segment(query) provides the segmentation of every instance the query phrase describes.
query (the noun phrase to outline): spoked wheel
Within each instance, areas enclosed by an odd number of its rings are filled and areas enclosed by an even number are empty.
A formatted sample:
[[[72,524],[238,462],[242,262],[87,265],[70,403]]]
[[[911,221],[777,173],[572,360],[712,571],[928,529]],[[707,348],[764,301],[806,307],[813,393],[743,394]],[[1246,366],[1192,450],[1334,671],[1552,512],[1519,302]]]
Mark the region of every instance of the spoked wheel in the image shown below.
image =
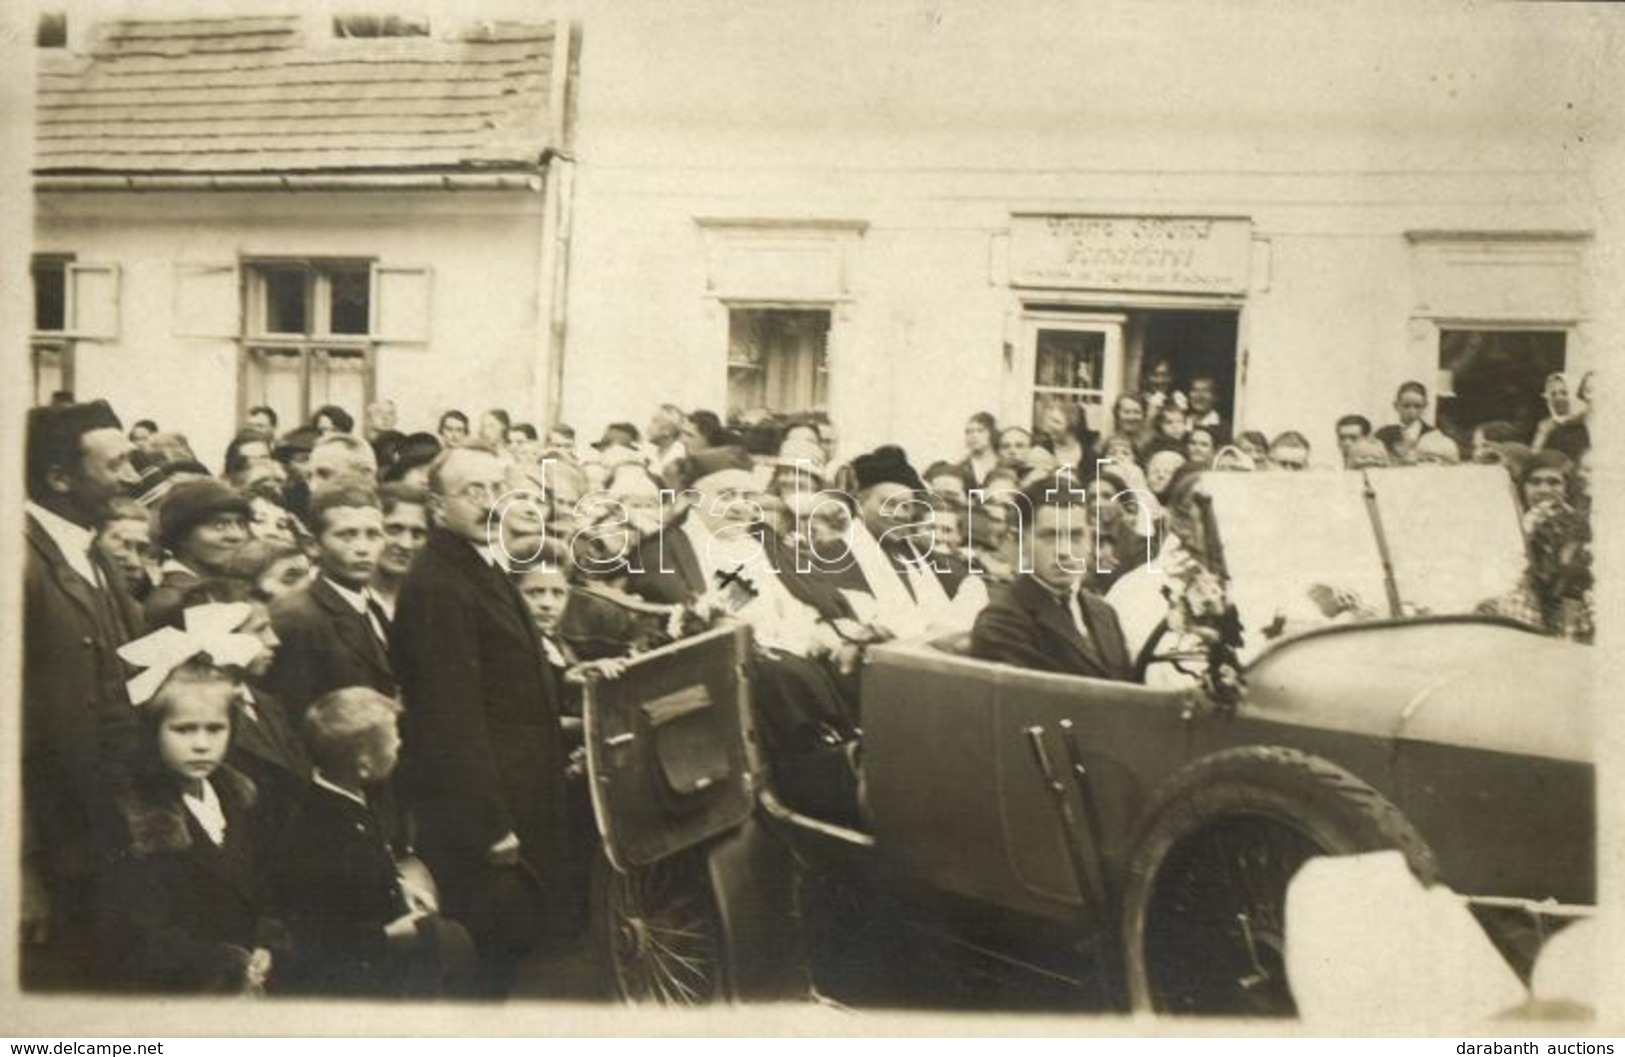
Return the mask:
[[[1160,790],[1140,829],[1124,875],[1123,925],[1124,963],[1131,1003],[1138,1010],[1174,1013],[1289,1017],[1297,1012],[1286,974],[1285,904],[1288,885],[1300,867],[1312,857],[1394,849],[1403,853],[1412,872],[1425,884],[1432,884],[1439,871],[1430,849],[1398,809],[1374,788],[1324,758],[1281,747],[1255,746],[1218,752],[1183,769]]]
[[[1305,861],[1328,851],[1288,823],[1261,816],[1240,816],[1216,820],[1173,850],[1158,877],[1148,910],[1144,946],[1153,1006],[1163,1011],[1258,1016],[1292,1016],[1296,1011],[1286,977],[1284,908],[1288,882]]]
[[[725,998],[722,928],[702,859],[694,855],[681,856],[622,874],[600,857],[594,888],[599,908],[594,921],[605,946],[605,956],[618,996],[629,1002],[679,1006],[704,1004]]]

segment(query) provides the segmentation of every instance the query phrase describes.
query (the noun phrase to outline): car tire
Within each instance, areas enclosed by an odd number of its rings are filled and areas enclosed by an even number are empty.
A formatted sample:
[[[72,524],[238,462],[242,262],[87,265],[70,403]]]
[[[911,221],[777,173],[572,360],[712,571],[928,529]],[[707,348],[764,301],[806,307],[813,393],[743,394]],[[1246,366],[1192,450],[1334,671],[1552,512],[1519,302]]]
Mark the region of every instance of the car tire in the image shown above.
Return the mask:
[[[1309,857],[1391,849],[1401,850],[1415,876],[1429,885],[1439,873],[1432,851],[1397,807],[1374,788],[1332,762],[1294,749],[1256,746],[1218,752],[1183,769],[1161,788],[1143,822],[1123,876],[1122,933],[1127,990],[1134,1010],[1163,1013],[1292,1016],[1296,1011],[1285,975],[1283,920],[1287,883]]]
[[[601,852],[595,857],[591,879],[589,917],[596,950],[612,995],[628,1003],[673,1006],[697,1006],[722,1001],[727,998],[726,948],[723,928],[703,853],[691,850],[650,865],[623,872],[615,868]]]

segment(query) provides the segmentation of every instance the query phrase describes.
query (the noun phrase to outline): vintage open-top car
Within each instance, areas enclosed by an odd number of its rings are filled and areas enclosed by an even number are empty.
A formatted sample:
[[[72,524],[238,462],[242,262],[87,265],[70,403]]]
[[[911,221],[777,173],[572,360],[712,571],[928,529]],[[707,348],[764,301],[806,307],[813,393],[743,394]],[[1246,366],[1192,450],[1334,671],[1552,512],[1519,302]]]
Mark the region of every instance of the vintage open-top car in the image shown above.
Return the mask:
[[[966,639],[894,642],[870,649],[861,682],[864,830],[834,825],[784,804],[751,739],[751,695],[748,629],[720,628],[639,658],[624,679],[590,686],[585,722],[594,802],[607,860],[597,880],[594,925],[626,998],[673,1002],[784,997],[810,987],[830,994],[853,977],[878,985],[881,1001],[997,1005],[1055,1004],[1205,1013],[1291,1013],[1282,907],[1289,878],[1309,857],[1388,848],[1402,850],[1416,876],[1485,902],[1481,918],[1514,967],[1526,972],[1540,906],[1582,907],[1595,901],[1591,650],[1472,610],[1515,584],[1524,564],[1516,504],[1504,472],[1490,467],[1297,474],[1207,474],[1202,483],[1207,530],[1241,620],[1239,700],[1217,702],[1196,653],[1163,623],[1147,636],[1134,684],[1026,671],[965,656]],[[1322,603],[1328,587],[1351,604],[1331,617]]]

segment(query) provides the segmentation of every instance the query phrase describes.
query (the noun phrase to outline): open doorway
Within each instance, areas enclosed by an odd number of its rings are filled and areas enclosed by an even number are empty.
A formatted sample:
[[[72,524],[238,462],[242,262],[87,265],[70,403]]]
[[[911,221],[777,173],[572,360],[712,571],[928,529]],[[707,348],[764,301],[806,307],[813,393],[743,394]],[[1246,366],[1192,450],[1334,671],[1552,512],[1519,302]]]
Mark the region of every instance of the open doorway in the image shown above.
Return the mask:
[[[1125,330],[1125,392],[1144,392],[1148,386],[1147,375],[1156,363],[1166,360],[1172,371],[1172,387],[1187,394],[1194,378],[1205,376],[1215,380],[1217,398],[1216,409],[1227,426],[1234,428],[1238,377],[1238,310],[1156,310],[1129,310]]]
[[[1091,430],[1102,436],[1112,431],[1111,406],[1118,392],[1141,393],[1147,388],[1147,374],[1158,361],[1166,361],[1171,369],[1173,388],[1187,394],[1194,379],[1205,376],[1214,380],[1215,406],[1228,434],[1234,427],[1237,401],[1239,309],[1186,309],[1028,303],[1026,307],[1022,357],[1012,373],[1021,383],[1008,399],[1003,413],[1015,421],[1038,413],[1048,403],[1079,405]]]

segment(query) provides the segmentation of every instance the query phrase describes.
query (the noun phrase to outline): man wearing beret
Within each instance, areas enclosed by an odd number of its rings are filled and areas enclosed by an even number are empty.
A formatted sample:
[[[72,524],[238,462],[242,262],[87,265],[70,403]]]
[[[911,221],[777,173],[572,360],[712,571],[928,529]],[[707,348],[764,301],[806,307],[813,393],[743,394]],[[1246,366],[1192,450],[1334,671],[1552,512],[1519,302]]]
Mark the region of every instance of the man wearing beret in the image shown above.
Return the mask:
[[[162,580],[145,601],[146,622],[154,627],[172,622],[180,612],[182,595],[204,579],[230,575],[230,560],[249,538],[248,526],[253,514],[248,498],[214,477],[183,481],[172,488],[161,502],[159,510],[160,543],[170,557],[161,566]]]
[[[93,820],[100,787],[121,765],[134,737],[135,717],[124,687],[126,672],[114,651],[143,632],[139,611],[120,586],[116,572],[93,549],[93,527],[108,514],[110,501],[139,480],[130,462],[132,448],[110,406],[99,401],[32,409],[28,417],[23,708],[24,849],[22,887],[22,982],[27,988],[79,988],[92,981],[97,970],[92,909],[96,857]]]

